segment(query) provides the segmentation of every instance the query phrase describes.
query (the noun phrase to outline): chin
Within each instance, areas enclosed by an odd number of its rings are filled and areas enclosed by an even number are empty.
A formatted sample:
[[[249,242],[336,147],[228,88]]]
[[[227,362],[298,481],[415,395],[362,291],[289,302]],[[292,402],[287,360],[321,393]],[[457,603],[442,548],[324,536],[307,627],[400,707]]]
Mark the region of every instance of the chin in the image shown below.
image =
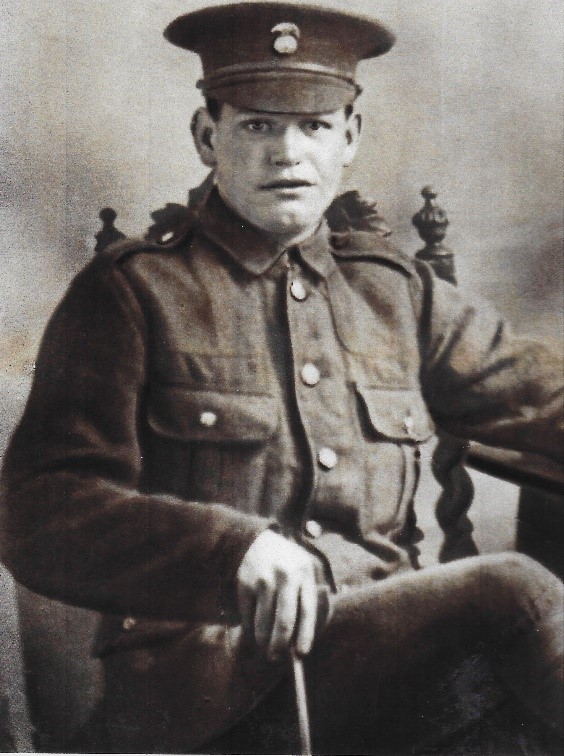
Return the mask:
[[[279,217],[267,219],[262,227],[271,234],[289,235],[287,234],[300,234],[313,226],[318,224],[322,217],[323,213],[316,212],[298,213],[282,213]]]
[[[302,222],[298,223],[294,222],[290,223],[281,223],[269,224],[268,228],[264,228],[264,231],[274,236],[289,236],[298,235],[303,233],[312,226],[311,220],[310,222]]]

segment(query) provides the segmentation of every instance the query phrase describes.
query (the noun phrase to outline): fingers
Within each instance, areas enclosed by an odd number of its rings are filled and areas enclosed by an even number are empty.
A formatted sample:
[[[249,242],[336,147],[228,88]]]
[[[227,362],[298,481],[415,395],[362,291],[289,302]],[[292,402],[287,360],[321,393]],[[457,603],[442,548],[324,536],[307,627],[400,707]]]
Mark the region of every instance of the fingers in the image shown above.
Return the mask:
[[[274,659],[281,653],[290,648],[295,628],[299,620],[298,615],[300,586],[298,582],[282,577],[276,596],[276,605],[273,617],[272,631],[267,649],[268,658]]]
[[[278,585],[274,592],[267,591],[257,602],[255,622],[255,635],[257,644],[266,651],[269,658],[274,659],[294,646],[299,654],[308,654],[311,649],[315,634],[317,615],[317,588],[314,576],[307,574],[301,582],[282,576]]]
[[[270,646],[270,641],[273,630],[276,607],[276,586],[271,584],[266,581],[260,581],[258,585],[255,615],[254,620],[254,633],[256,642],[259,647],[264,649]]]
[[[254,622],[256,611],[256,598],[254,593],[247,585],[240,583],[238,586],[238,604],[243,634],[249,639],[254,639],[255,635],[254,628]]]
[[[239,609],[244,632],[247,637],[254,638],[255,642],[270,658],[274,658],[294,646],[299,654],[307,654],[311,649],[315,635],[318,607],[316,564],[312,556],[299,545],[271,531],[266,531],[258,536],[248,549],[239,567],[237,575]]]
[[[295,638],[295,647],[298,654],[305,655],[309,653],[313,644],[317,622],[318,604],[317,582],[313,579],[305,582],[302,585],[299,598],[299,621]]]
[[[304,655],[310,652],[314,639],[317,615],[317,591],[315,581],[309,578],[301,583],[281,576],[279,585],[270,585],[264,581],[260,583],[255,601],[250,593],[240,595],[240,606],[242,617],[242,623],[245,633],[254,638],[257,645],[264,650],[269,658],[274,659],[294,645],[298,653]]]

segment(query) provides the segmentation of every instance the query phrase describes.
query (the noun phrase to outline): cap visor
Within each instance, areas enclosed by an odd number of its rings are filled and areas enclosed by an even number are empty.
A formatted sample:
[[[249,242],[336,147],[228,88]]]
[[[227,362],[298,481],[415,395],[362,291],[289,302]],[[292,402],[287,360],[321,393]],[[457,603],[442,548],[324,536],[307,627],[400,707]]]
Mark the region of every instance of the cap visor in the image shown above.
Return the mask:
[[[241,109],[267,112],[290,113],[324,113],[336,111],[353,102],[357,95],[357,89],[353,84],[335,77],[313,75],[305,72],[295,72],[290,76],[285,72],[270,72],[266,74],[256,74],[251,80],[216,83],[203,87],[206,96],[225,102]]]

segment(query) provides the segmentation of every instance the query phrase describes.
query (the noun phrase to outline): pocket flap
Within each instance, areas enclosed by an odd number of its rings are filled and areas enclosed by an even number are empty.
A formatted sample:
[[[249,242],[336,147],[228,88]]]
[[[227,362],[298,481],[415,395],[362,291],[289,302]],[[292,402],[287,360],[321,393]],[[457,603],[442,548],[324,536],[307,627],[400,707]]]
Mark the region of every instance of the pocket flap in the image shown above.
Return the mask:
[[[414,389],[388,389],[368,387],[357,384],[356,389],[358,394],[365,409],[370,426],[377,434],[398,441],[422,442],[429,439],[434,433],[434,424],[420,393]]]
[[[156,433],[165,437],[180,440],[219,443],[248,443],[264,441],[271,437],[277,429],[278,418],[274,396],[266,394],[245,394],[226,392],[195,390],[180,386],[161,386],[152,386],[150,397],[150,406],[148,416],[149,425]]]

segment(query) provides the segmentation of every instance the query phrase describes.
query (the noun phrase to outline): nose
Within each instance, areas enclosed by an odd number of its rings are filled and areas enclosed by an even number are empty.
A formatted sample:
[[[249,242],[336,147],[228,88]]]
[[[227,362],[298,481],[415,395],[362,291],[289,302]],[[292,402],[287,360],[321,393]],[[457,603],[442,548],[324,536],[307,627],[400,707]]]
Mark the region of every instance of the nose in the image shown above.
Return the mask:
[[[292,167],[298,165],[301,161],[301,150],[302,152],[301,139],[302,135],[300,129],[293,126],[288,126],[281,131],[273,142],[270,154],[270,160],[271,164],[281,167]]]

